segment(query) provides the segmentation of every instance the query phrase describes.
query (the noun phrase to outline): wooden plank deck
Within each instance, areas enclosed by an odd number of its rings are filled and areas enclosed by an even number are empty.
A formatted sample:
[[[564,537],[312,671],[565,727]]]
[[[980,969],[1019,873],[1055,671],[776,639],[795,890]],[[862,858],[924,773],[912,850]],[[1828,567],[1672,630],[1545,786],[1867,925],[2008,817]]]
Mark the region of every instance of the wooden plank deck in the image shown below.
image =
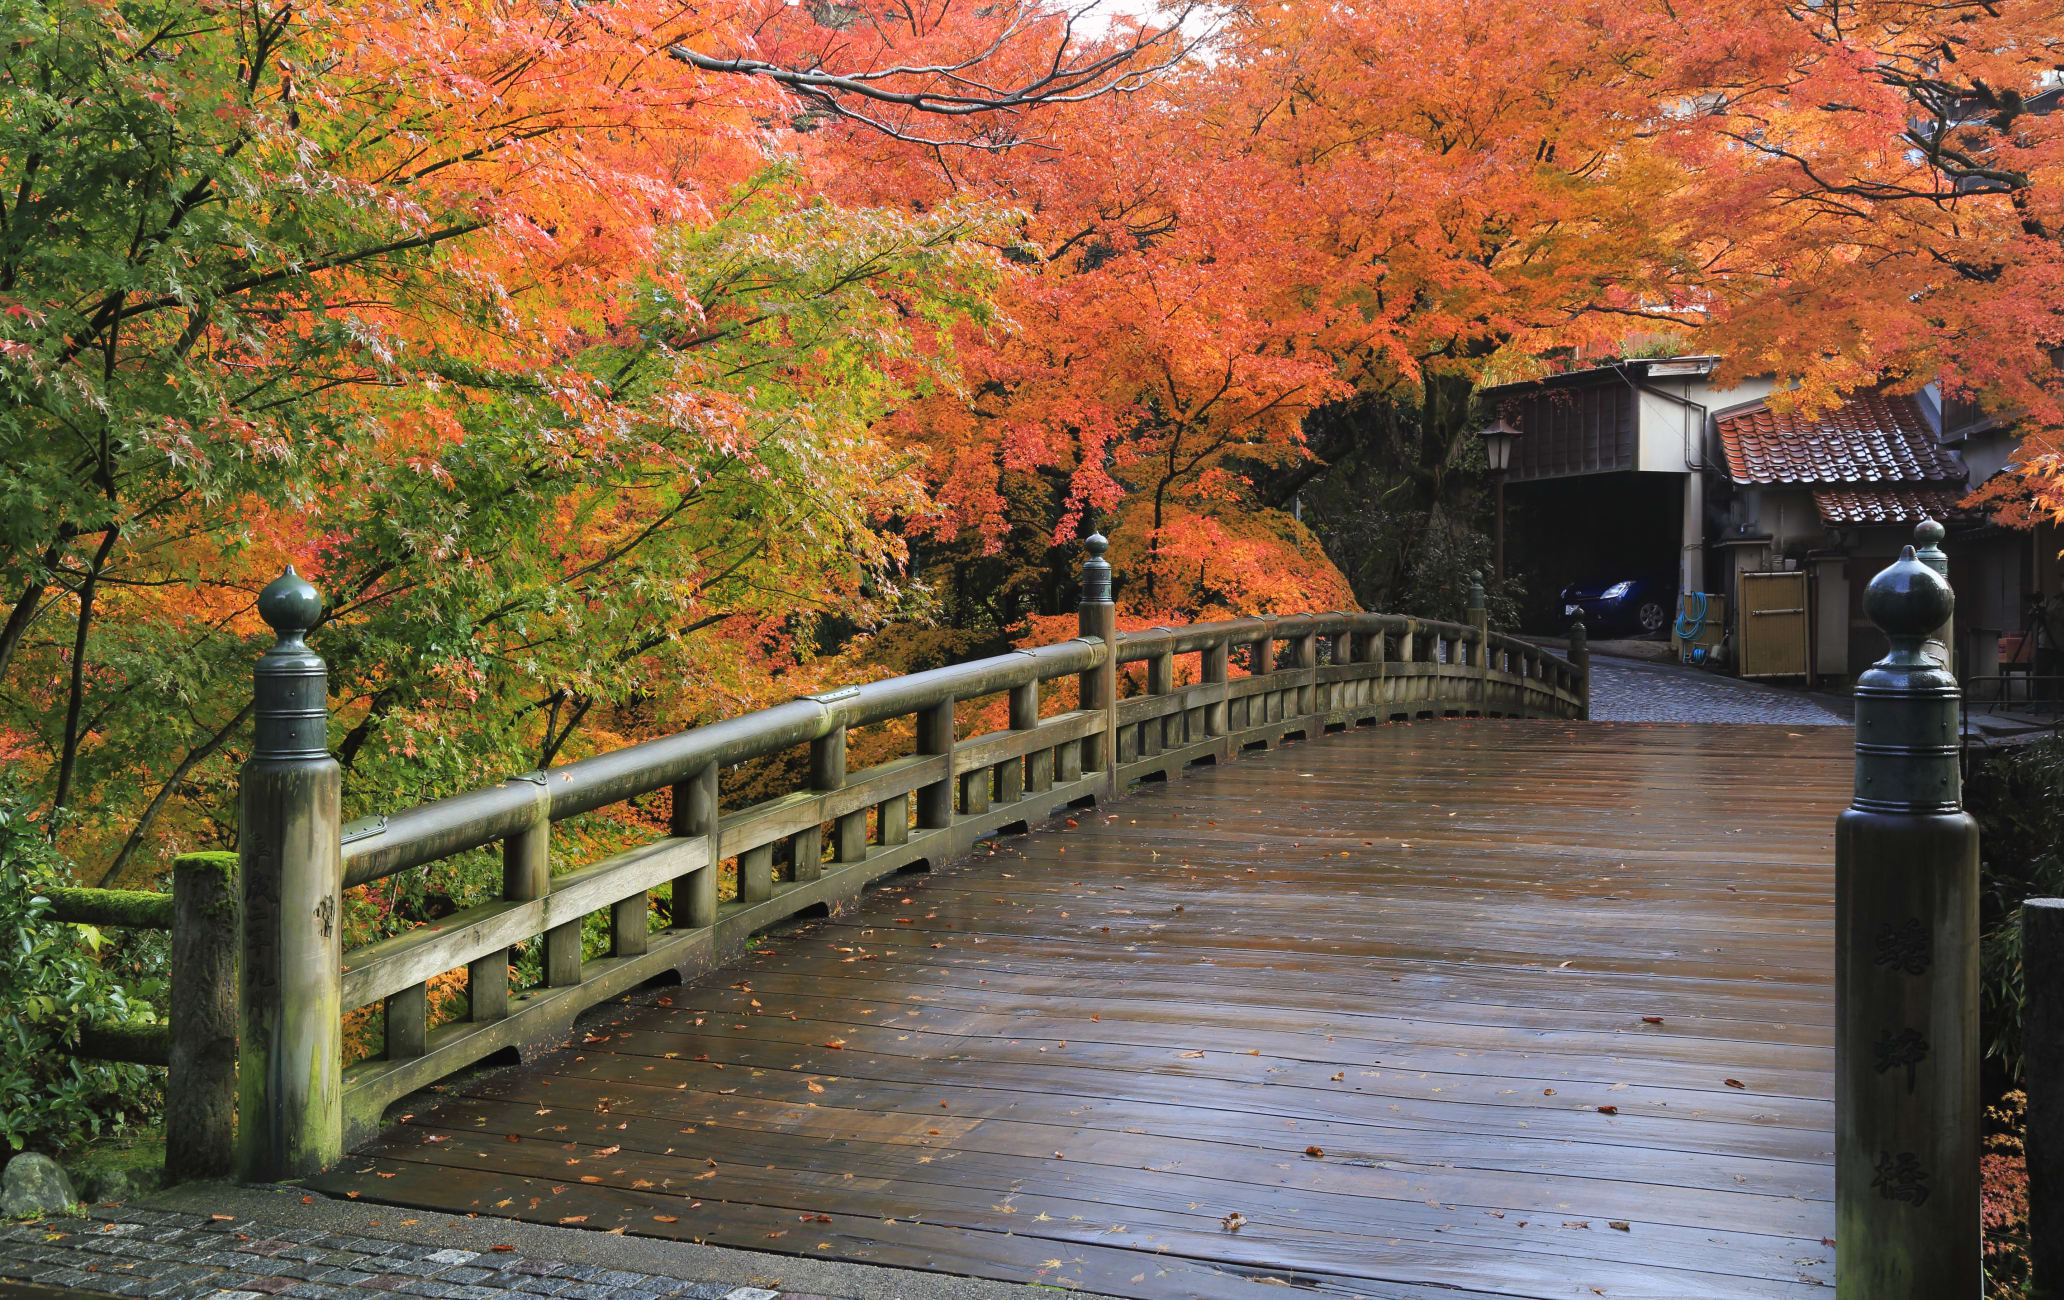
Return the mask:
[[[1358,730],[1208,769],[1022,838],[943,874],[892,879],[855,915],[800,928],[741,965],[684,988],[645,990],[591,1024],[581,1041],[538,1062],[456,1081],[314,1186],[386,1202],[1146,1297],[1261,1296],[1260,1281],[1363,1297],[1797,1297],[1832,1283],[1832,820],[1847,796],[1850,732],[1835,728],[1450,721]]]

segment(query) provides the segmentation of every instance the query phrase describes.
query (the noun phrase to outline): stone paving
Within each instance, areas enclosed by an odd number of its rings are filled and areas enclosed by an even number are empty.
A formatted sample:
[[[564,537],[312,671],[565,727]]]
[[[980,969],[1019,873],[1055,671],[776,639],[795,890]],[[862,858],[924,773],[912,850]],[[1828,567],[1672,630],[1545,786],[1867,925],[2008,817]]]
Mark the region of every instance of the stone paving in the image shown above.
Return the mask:
[[[1675,723],[1731,722],[1820,726],[1848,726],[1847,699],[1763,685],[1696,669],[1593,654],[1592,661],[1592,719],[1603,721]]]
[[[479,1252],[310,1229],[269,1229],[256,1220],[135,1208],[97,1210],[82,1216],[0,1225],[0,1279],[144,1300],[407,1300],[543,1300],[828,1300],[732,1283],[710,1283],[497,1252]]]

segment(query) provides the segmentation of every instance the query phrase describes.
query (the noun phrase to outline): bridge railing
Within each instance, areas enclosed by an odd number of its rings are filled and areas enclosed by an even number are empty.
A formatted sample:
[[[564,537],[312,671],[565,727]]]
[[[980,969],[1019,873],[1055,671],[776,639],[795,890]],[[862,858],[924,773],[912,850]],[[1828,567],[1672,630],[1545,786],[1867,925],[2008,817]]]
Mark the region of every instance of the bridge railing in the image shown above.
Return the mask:
[[[1089,540],[1077,639],[816,695],[341,827],[339,772],[326,747],[325,669],[302,639],[320,616],[320,596],[291,570],[260,597],[260,611],[281,637],[256,670],[258,742],[243,775],[244,942],[238,1164],[244,1177],[270,1180],[315,1172],[370,1135],[397,1098],[500,1053],[522,1055],[563,1042],[580,1012],[661,975],[690,976],[743,952],[755,933],[799,914],[830,914],[851,905],[871,882],[891,872],[940,866],[988,837],[1239,752],[1361,723],[1451,714],[1581,718],[1589,698],[1586,670],[1525,642],[1488,631],[1476,596],[1467,625],[1340,611],[1117,633],[1103,538]],[[501,896],[361,949],[341,950],[341,893],[465,853],[500,848]],[[667,835],[555,874],[554,827],[568,818],[664,791],[671,797]],[[802,788],[727,810],[720,805],[719,769],[808,747]],[[340,1067],[342,1017],[376,1003],[384,1010],[385,1041],[379,1057]],[[853,769],[849,733],[910,720],[912,751]],[[462,1019],[432,1025],[429,988],[463,968],[468,997]],[[543,978],[531,988],[511,988],[511,948],[540,946]],[[963,737],[960,725],[1002,700],[1002,727]],[[582,923],[606,916],[607,953],[585,955]],[[651,931],[652,898],[667,890],[667,928]],[[1196,656],[1194,678],[1178,683],[1178,657]],[[737,881],[727,898],[718,886],[727,865]]]

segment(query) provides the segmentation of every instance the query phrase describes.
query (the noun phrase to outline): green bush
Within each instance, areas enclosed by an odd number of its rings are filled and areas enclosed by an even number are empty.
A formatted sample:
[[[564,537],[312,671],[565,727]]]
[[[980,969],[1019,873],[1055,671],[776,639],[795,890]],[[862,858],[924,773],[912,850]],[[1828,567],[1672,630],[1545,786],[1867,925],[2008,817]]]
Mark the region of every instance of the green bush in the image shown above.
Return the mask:
[[[81,1061],[71,1054],[83,1026],[94,1020],[155,1018],[147,999],[164,986],[161,936],[116,935],[49,920],[45,888],[73,883],[71,871],[52,849],[42,827],[31,822],[19,788],[0,775],[0,945],[0,1004],[11,1013],[0,1018],[0,1137],[14,1150],[62,1151],[103,1135],[131,1131],[152,1121],[163,1104],[159,1073],[143,1066]]]
[[[2025,999],[2020,958],[2019,907],[2027,898],[2064,896],[2064,743],[2052,740],[1990,751],[1975,761],[1966,782],[1966,805],[1981,826],[1981,1020],[1988,1057],[1996,1058],[2009,1077],[2018,1080],[2021,1072],[2021,1026]]]

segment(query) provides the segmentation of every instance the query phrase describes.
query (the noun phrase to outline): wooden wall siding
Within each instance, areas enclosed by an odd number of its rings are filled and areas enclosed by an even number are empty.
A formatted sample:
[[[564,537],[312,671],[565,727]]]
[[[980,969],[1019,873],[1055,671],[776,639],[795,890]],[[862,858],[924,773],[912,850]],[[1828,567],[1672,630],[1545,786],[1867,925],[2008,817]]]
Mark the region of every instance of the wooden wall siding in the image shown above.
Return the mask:
[[[1136,781],[1176,778],[1193,765],[1360,722],[1453,714],[1571,718],[1583,716],[1589,686],[1582,671],[1535,646],[1482,628],[1384,615],[1335,613],[1248,619],[1122,634],[1114,647],[1090,637],[810,697],[348,827],[342,853],[347,888],[480,847],[503,845],[505,896],[343,956],[342,1010],[383,1002],[388,1024],[385,1055],[351,1066],[343,1075],[344,1146],[371,1139],[392,1101],[500,1052],[530,1056],[563,1040],[578,1014],[660,975],[689,976],[744,954],[754,934],[800,913],[849,910],[869,883],[899,870],[941,867],[989,837],[1122,792]],[[685,815],[670,836],[555,876],[547,868],[553,822],[669,786]],[[719,810],[711,786],[717,766],[801,745],[812,747],[810,787],[741,809]],[[1112,662],[1145,665],[1146,693],[1102,706],[1038,717],[1040,684],[1098,672]],[[849,772],[847,729],[906,716],[918,717],[918,753]],[[473,1010],[467,1019],[430,1028],[425,1022],[427,980],[466,967]],[[1002,697],[1012,701],[1008,727],[983,736],[954,737],[953,703]],[[542,985],[515,993],[507,987],[507,949],[543,933],[547,975]],[[646,935],[649,893],[665,885],[687,901],[664,933]],[[608,956],[582,960],[581,921],[606,912],[615,936]],[[725,860],[738,861],[739,898],[718,905],[713,880]],[[1228,681],[1229,651],[1242,645],[1267,671]],[[1204,680],[1178,685],[1174,661],[1197,654]]]
[[[1523,434],[1515,444],[1510,480],[1523,481],[1579,474],[1634,470],[1638,468],[1638,416],[1635,390],[1627,383],[1616,381],[1609,384],[1547,389],[1509,404],[1508,416]]]
[[[1833,1294],[1832,826],[1851,779],[1848,729],[1452,720],[1353,730],[1216,766],[994,844],[965,868],[896,880],[849,911],[767,941],[749,963],[682,986],[633,990],[532,1063],[454,1081],[313,1186],[391,1204],[996,1278],[1127,1297],[1257,1297],[1263,1279],[1336,1300],[1604,1296],[1771,1300]],[[1124,724],[1173,757],[1176,714],[1135,696]],[[1293,676],[1237,695],[1252,718],[1301,689]]]

